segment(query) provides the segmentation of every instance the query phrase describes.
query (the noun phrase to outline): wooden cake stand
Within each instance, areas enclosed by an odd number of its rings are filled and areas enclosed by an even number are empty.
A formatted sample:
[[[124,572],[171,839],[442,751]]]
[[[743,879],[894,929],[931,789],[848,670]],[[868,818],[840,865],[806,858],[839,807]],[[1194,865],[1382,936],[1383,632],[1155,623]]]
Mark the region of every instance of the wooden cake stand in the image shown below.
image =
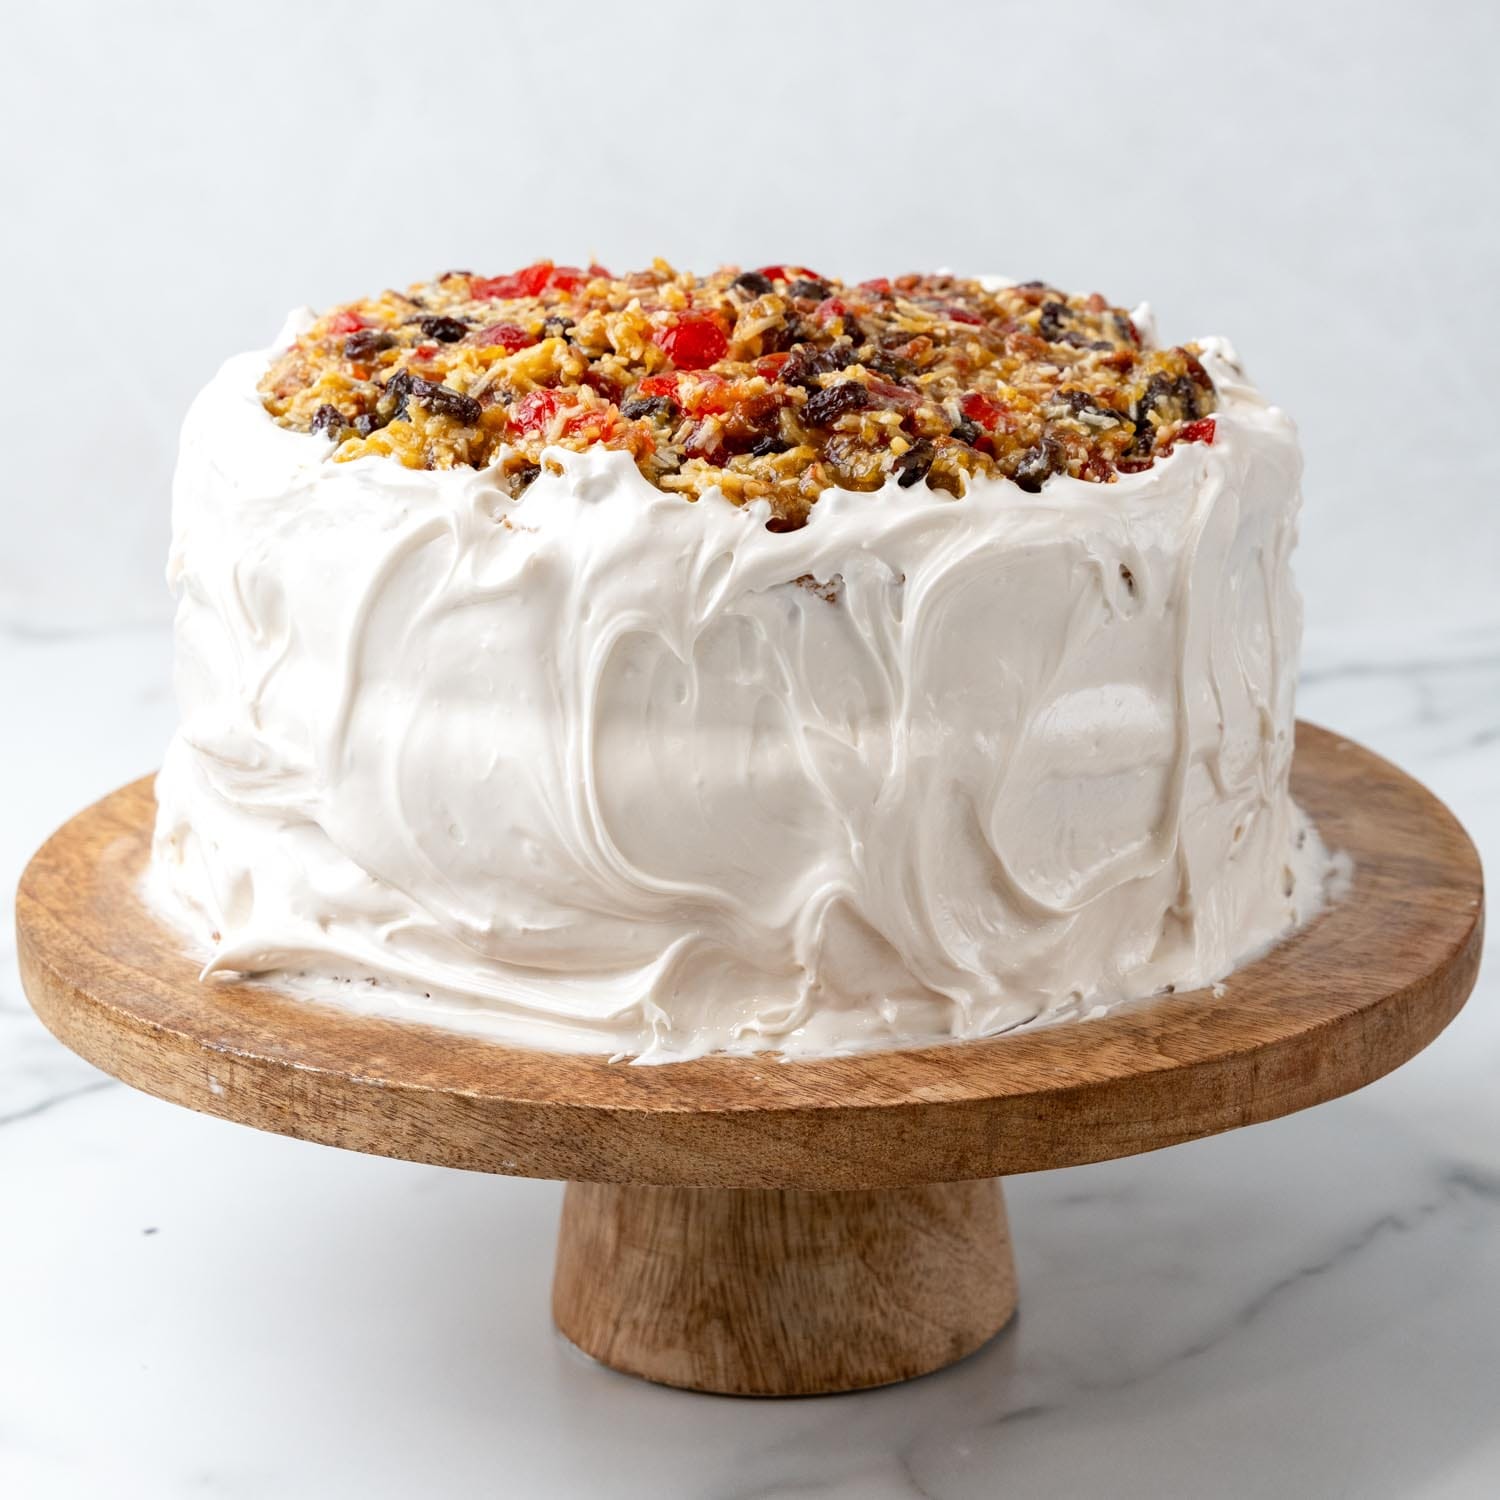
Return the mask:
[[[195,966],[137,896],[155,808],[149,779],[121,789],[70,821],[35,855],[20,884],[17,912],[21,970],[30,1001],[57,1038],[101,1068],[160,1098],[286,1135],[414,1161],[567,1181],[553,1298],[555,1321],[570,1341],[609,1366],[672,1385],[730,1394],[806,1394],[870,1387],[931,1371],[972,1352],[1004,1326],[1015,1306],[1015,1279],[998,1176],[1123,1157],[1284,1115],[1362,1087],[1418,1052],[1454,1017],[1476,980],[1482,929],[1482,881],[1477,852],[1441,802],[1387,762],[1329,732],[1300,725],[1294,791],[1331,845],[1353,856],[1353,890],[1303,932],[1230,978],[1225,994],[1185,993],[1122,1009],[1102,1019],[941,1048],[789,1064],[768,1055],[645,1066],[511,1048],[420,1025],[367,1018],[256,986],[198,982]]]

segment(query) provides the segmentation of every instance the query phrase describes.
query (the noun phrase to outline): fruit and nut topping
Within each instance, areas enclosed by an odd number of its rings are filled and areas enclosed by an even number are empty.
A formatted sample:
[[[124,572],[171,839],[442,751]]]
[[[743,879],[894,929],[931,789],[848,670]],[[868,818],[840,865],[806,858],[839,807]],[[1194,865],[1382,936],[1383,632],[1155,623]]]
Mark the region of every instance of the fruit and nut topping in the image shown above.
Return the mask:
[[[973,476],[1003,477],[1034,493],[1055,473],[1100,483],[1150,467],[1180,443],[1213,443],[1215,392],[1194,347],[1146,348],[1128,314],[1099,296],[1070,296],[1039,282],[1000,286],[944,275],[909,275],[848,285],[795,264],[726,269],[701,278],[663,264],[629,275],[544,262],[489,278],[464,272],[343,306],[317,320],[272,366],[259,386],[266,408],[282,425],[331,438],[337,462],[381,454],[420,469],[499,465],[511,494],[520,494],[540,471],[544,448],[602,445],[626,451],[652,485],[694,499],[717,487],[734,504],[767,499],[777,530],[801,525],[819,494],[833,486],[859,491],[922,484],[960,496]]]

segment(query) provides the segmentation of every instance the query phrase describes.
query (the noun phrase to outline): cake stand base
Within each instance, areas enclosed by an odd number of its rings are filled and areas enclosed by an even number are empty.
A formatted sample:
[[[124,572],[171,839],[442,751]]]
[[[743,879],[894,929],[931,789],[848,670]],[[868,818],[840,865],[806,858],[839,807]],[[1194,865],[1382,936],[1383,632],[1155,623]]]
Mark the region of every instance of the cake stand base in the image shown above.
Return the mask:
[[[882,1386],[936,1370],[975,1351],[1007,1323],[1016,1306],[1016,1283],[1000,1182],[982,1181],[832,1193],[791,1189],[722,1189],[571,1182],[566,1191],[553,1292],[553,1314],[560,1331],[581,1350],[614,1369],[672,1386],[735,1395],[805,1395]]]

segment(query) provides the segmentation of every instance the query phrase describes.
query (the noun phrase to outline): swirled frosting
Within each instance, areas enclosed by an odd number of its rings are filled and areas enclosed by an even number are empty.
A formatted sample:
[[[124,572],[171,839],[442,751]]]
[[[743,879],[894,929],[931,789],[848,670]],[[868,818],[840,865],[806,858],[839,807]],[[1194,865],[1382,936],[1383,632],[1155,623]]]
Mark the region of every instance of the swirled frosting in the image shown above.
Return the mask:
[[[267,975],[304,993],[530,1045],[661,1059],[768,1046],[799,1054],[977,1037],[1159,991],[1206,986],[1307,918],[1320,904],[1327,855],[1288,795],[1300,608],[1290,573],[1301,469],[1293,425],[1248,384],[1225,342],[1205,340],[1203,362],[1217,389],[1216,436],[1108,485],[1057,476],[1029,495],[1007,480],[978,480],[961,500],[921,487],[823,495],[799,531],[768,531],[764,506],[662,494],[620,452],[549,450],[543,475],[514,501],[491,470],[413,471],[377,457],[332,465],[329,440],[276,427],[256,395],[270,352],[232,358],[190,409],[175,482],[172,557],[181,724],[160,771],[151,893],[206,952],[205,975]]]

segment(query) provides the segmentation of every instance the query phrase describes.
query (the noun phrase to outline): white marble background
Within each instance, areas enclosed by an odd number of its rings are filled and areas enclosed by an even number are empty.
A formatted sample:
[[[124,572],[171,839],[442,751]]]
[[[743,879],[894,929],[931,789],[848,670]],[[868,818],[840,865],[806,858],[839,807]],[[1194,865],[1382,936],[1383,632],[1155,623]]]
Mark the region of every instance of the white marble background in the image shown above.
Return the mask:
[[[660,251],[686,264],[796,256],[855,275],[943,261],[1155,298],[1167,335],[1230,331],[1267,389],[1300,417],[1309,459],[1301,575],[1311,622],[1302,710],[1395,758],[1452,803],[1495,868],[1500,856],[1500,505],[1489,343],[1500,336],[1496,7],[1108,5],[533,6],[261,3],[251,7],[87,4],[14,7],[0,52],[0,202],[26,233],[0,236],[10,342],[0,587],[0,891],[59,820],[157,761],[172,720],[162,562],[167,478],[181,409],[223,353],[266,339],[286,306],[468,262],[495,270],[545,252],[630,263]],[[113,1084],[54,1044],[24,1006],[7,922],[0,930],[0,1496],[31,1500],[448,1495],[678,1497],[1307,1496],[1487,1500],[1500,1490],[1500,978],[1493,950],[1470,1008],[1426,1054],[1368,1091],[1294,1118],[1153,1156],[1011,1183],[1024,1304],[1015,1327],[962,1366],[899,1389],[831,1400],[754,1404],[668,1393],[592,1367],[551,1333],[546,1298],[560,1189],[343,1154],[188,1114]]]

